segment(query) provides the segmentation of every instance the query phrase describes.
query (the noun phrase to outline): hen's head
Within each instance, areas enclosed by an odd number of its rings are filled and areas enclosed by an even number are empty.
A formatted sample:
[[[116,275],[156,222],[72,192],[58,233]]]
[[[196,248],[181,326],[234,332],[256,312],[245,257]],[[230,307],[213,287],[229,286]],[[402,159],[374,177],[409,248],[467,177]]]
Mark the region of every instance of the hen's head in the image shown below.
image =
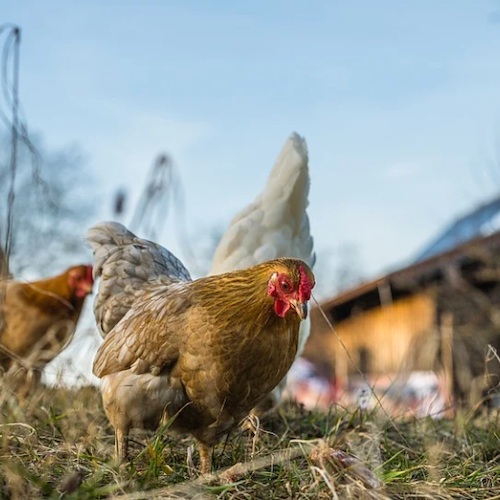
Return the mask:
[[[88,265],[81,265],[70,268],[67,272],[67,282],[69,287],[74,293],[76,297],[83,298],[88,294],[92,293],[93,284],[94,282],[92,270],[92,266]]]
[[[311,297],[311,292],[315,285],[315,277],[309,266],[302,261],[297,259],[285,258],[287,259],[279,259],[270,262],[273,271],[268,282],[268,295],[275,299],[274,306],[275,313],[280,317],[284,317],[290,311],[291,314],[296,313],[302,321],[307,317],[308,309],[308,302]]]

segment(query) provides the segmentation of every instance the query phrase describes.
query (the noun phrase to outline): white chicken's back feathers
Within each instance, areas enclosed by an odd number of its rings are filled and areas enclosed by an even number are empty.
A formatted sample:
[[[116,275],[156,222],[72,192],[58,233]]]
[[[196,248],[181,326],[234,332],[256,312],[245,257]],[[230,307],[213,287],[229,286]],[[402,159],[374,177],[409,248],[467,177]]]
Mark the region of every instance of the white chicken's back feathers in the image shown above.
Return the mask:
[[[90,229],[87,234],[87,239],[94,253],[94,277],[100,277],[99,289],[94,301],[94,311],[98,328],[103,338],[115,326],[128,311],[134,301],[143,288],[146,282],[161,278],[166,285],[179,281],[190,281],[190,274],[183,265],[175,256],[162,246],[150,241],[139,238],[122,225],[116,222],[101,222]]]

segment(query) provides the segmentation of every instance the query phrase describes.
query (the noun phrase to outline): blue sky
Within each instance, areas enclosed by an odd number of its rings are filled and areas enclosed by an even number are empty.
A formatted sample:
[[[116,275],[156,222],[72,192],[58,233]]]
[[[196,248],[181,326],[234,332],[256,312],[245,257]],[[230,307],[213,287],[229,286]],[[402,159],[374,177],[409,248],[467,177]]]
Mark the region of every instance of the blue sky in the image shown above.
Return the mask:
[[[126,2],[24,1],[2,0],[1,19],[22,26],[21,97],[31,129],[41,132],[51,148],[77,142],[86,153],[99,191],[97,220],[109,217],[110,192],[123,185],[137,194],[155,155],[161,151],[170,151],[184,178],[191,234],[213,224],[224,224],[261,190],[282,144],[294,129],[306,137],[309,146],[311,178],[310,217],[317,250],[326,250],[347,243],[358,246],[364,272],[375,274],[413,255],[455,216],[498,192],[500,181],[494,182],[490,171],[500,172],[500,2],[476,0],[349,1],[200,1]],[[175,252],[179,250],[172,230],[161,241]]]

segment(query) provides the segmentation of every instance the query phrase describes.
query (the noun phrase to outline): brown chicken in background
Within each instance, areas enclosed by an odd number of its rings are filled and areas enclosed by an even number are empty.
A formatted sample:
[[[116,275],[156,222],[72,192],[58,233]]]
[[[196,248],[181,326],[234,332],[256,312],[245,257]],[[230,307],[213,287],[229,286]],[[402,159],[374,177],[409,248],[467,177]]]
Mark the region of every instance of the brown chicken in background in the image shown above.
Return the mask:
[[[171,429],[190,433],[198,440],[202,473],[210,470],[213,445],[241,421],[282,379],[290,367],[296,355],[300,322],[307,317],[307,309],[315,279],[308,265],[297,259],[286,258],[273,260],[244,270],[192,280],[183,265],[165,249],[149,241],[138,238],[120,224],[108,222],[96,225],[89,231],[88,238],[96,259],[94,274],[102,277],[95,303],[96,320],[105,339],[96,356],[93,369],[95,375],[102,379],[102,391],[105,410],[115,430],[115,457],[120,460],[126,457],[129,431],[133,428],[156,429],[164,413],[167,418],[173,418]]]
[[[13,389],[19,391],[28,389],[24,384],[29,380],[36,384],[41,379],[41,370],[65,348],[72,337],[82,309],[85,298],[93,290],[92,266],[81,265],[70,268],[60,275],[39,281],[30,282],[8,281],[3,284],[4,300],[1,306],[2,326],[0,333],[0,367],[4,372],[9,374],[14,385]]]

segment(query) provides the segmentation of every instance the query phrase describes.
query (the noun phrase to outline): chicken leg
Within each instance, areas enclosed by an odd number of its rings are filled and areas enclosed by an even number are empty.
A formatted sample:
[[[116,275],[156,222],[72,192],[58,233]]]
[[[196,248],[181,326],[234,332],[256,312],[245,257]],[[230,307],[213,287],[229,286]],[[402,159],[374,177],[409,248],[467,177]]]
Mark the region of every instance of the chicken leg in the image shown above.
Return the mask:
[[[211,472],[212,468],[212,463],[213,447],[198,441],[198,445],[200,458],[200,469],[202,474],[207,474]]]
[[[128,431],[117,427],[115,430],[115,460],[119,463],[121,463],[127,459],[128,453]]]

